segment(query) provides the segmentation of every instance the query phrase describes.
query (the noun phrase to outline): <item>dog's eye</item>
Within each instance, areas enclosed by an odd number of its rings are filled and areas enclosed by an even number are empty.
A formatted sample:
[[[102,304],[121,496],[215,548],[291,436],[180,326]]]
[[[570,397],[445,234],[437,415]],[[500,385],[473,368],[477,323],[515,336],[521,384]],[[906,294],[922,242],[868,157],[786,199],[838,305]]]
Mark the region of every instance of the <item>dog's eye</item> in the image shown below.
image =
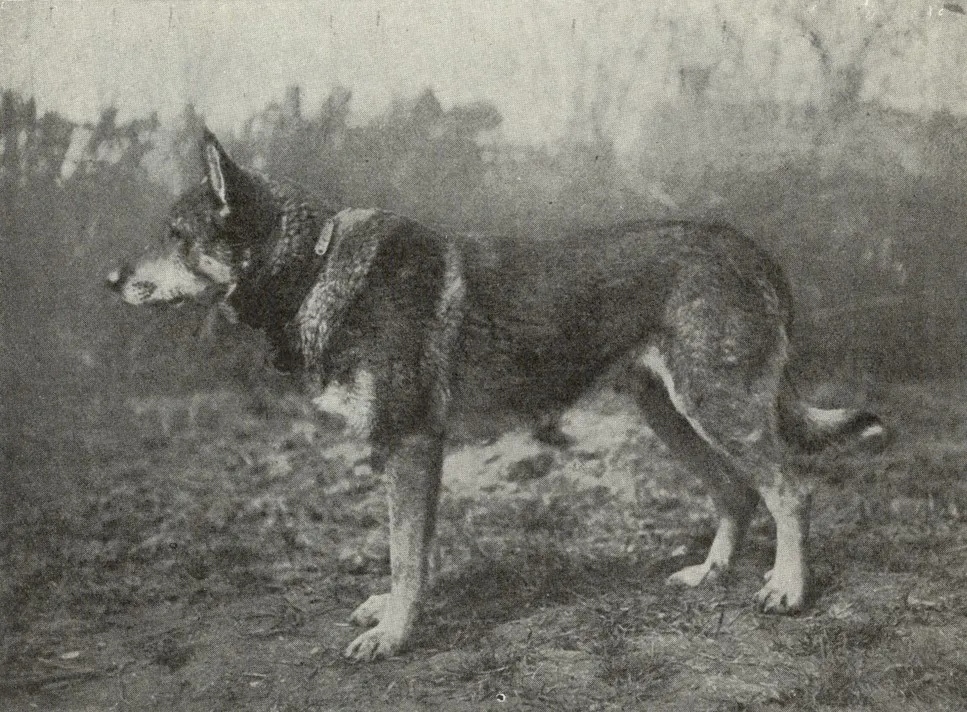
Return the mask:
[[[181,241],[182,236],[181,232],[178,227],[174,225],[170,225],[167,230],[166,236],[166,240],[178,242]]]
[[[169,242],[174,244],[174,247],[177,254],[183,257],[187,256],[191,249],[191,241],[187,239],[184,233],[177,228],[172,227],[169,232],[168,238]]]

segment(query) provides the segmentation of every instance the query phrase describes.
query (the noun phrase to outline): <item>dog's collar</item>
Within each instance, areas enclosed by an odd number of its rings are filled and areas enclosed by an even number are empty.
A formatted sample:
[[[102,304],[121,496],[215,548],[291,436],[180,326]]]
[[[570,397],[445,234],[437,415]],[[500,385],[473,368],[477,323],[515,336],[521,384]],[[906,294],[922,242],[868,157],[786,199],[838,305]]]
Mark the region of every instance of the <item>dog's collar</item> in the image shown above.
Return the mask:
[[[379,214],[379,210],[371,209],[347,208],[328,218],[322,228],[314,249],[316,255],[323,256],[328,253],[334,240],[351,231],[358,225],[366,223]]]
[[[335,229],[335,221],[336,215],[327,219],[323,226],[314,248],[314,251],[317,256],[323,256],[327,253],[331,243]]]

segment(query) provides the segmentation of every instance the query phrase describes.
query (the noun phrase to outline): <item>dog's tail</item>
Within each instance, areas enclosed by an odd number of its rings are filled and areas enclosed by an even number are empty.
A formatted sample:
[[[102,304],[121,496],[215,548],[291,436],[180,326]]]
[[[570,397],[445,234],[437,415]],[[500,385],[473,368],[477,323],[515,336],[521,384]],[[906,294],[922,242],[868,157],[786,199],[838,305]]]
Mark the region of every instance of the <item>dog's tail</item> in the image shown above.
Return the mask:
[[[779,400],[780,429],[784,438],[806,452],[814,452],[836,443],[851,441],[873,448],[883,447],[890,440],[890,433],[880,418],[872,412],[853,408],[821,408],[809,405],[800,398],[794,387],[787,381],[782,389]]]

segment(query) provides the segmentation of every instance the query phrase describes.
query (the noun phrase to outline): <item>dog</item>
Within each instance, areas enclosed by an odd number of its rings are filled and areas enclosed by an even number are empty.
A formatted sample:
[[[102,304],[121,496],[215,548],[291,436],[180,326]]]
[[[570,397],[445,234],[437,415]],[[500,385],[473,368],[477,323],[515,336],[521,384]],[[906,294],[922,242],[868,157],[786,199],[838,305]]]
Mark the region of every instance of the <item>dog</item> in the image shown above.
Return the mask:
[[[720,574],[730,563],[760,498],[776,522],[775,562],[755,598],[764,612],[785,613],[801,610],[807,593],[807,543],[811,487],[787,467],[788,446],[815,448],[837,439],[877,440],[886,432],[876,415],[852,409],[819,409],[801,402],[787,374],[792,307],[790,289],[777,264],[748,237],[727,225],[672,221],[639,221],[524,239],[449,234],[392,212],[375,209],[338,209],[313,200],[299,187],[274,181],[236,164],[206,128],[200,142],[204,180],[181,195],[170,211],[165,239],[141,259],[113,271],[108,285],[132,305],[169,304],[190,300],[220,304],[243,323],[267,333],[278,369],[307,374],[318,388],[345,383],[362,405],[375,468],[385,475],[388,487],[391,561],[391,592],[370,597],[350,615],[353,622],[369,628],[348,645],[344,655],[357,661],[389,657],[401,651],[410,637],[427,588],[444,449],[447,440],[513,422],[529,424],[543,440],[560,443],[556,418],[607,372],[619,372],[650,426],[680,461],[707,484],[720,519],[706,559],[669,576],[670,583],[694,587]]]

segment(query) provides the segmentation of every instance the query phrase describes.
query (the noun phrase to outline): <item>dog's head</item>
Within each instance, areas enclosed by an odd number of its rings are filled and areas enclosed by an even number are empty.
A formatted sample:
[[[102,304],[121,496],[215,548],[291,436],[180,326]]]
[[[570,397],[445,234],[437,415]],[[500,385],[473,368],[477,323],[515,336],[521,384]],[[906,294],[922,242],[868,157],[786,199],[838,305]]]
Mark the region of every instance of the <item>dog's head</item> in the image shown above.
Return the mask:
[[[258,214],[254,192],[258,189],[254,179],[232,161],[214,136],[206,129],[200,144],[205,176],[200,184],[182,194],[169,211],[166,229],[158,243],[139,259],[113,270],[107,277],[108,286],[120,294],[124,301],[133,305],[175,304],[187,301],[207,301],[225,297],[233,291],[249,259],[253,232],[263,216]]]

